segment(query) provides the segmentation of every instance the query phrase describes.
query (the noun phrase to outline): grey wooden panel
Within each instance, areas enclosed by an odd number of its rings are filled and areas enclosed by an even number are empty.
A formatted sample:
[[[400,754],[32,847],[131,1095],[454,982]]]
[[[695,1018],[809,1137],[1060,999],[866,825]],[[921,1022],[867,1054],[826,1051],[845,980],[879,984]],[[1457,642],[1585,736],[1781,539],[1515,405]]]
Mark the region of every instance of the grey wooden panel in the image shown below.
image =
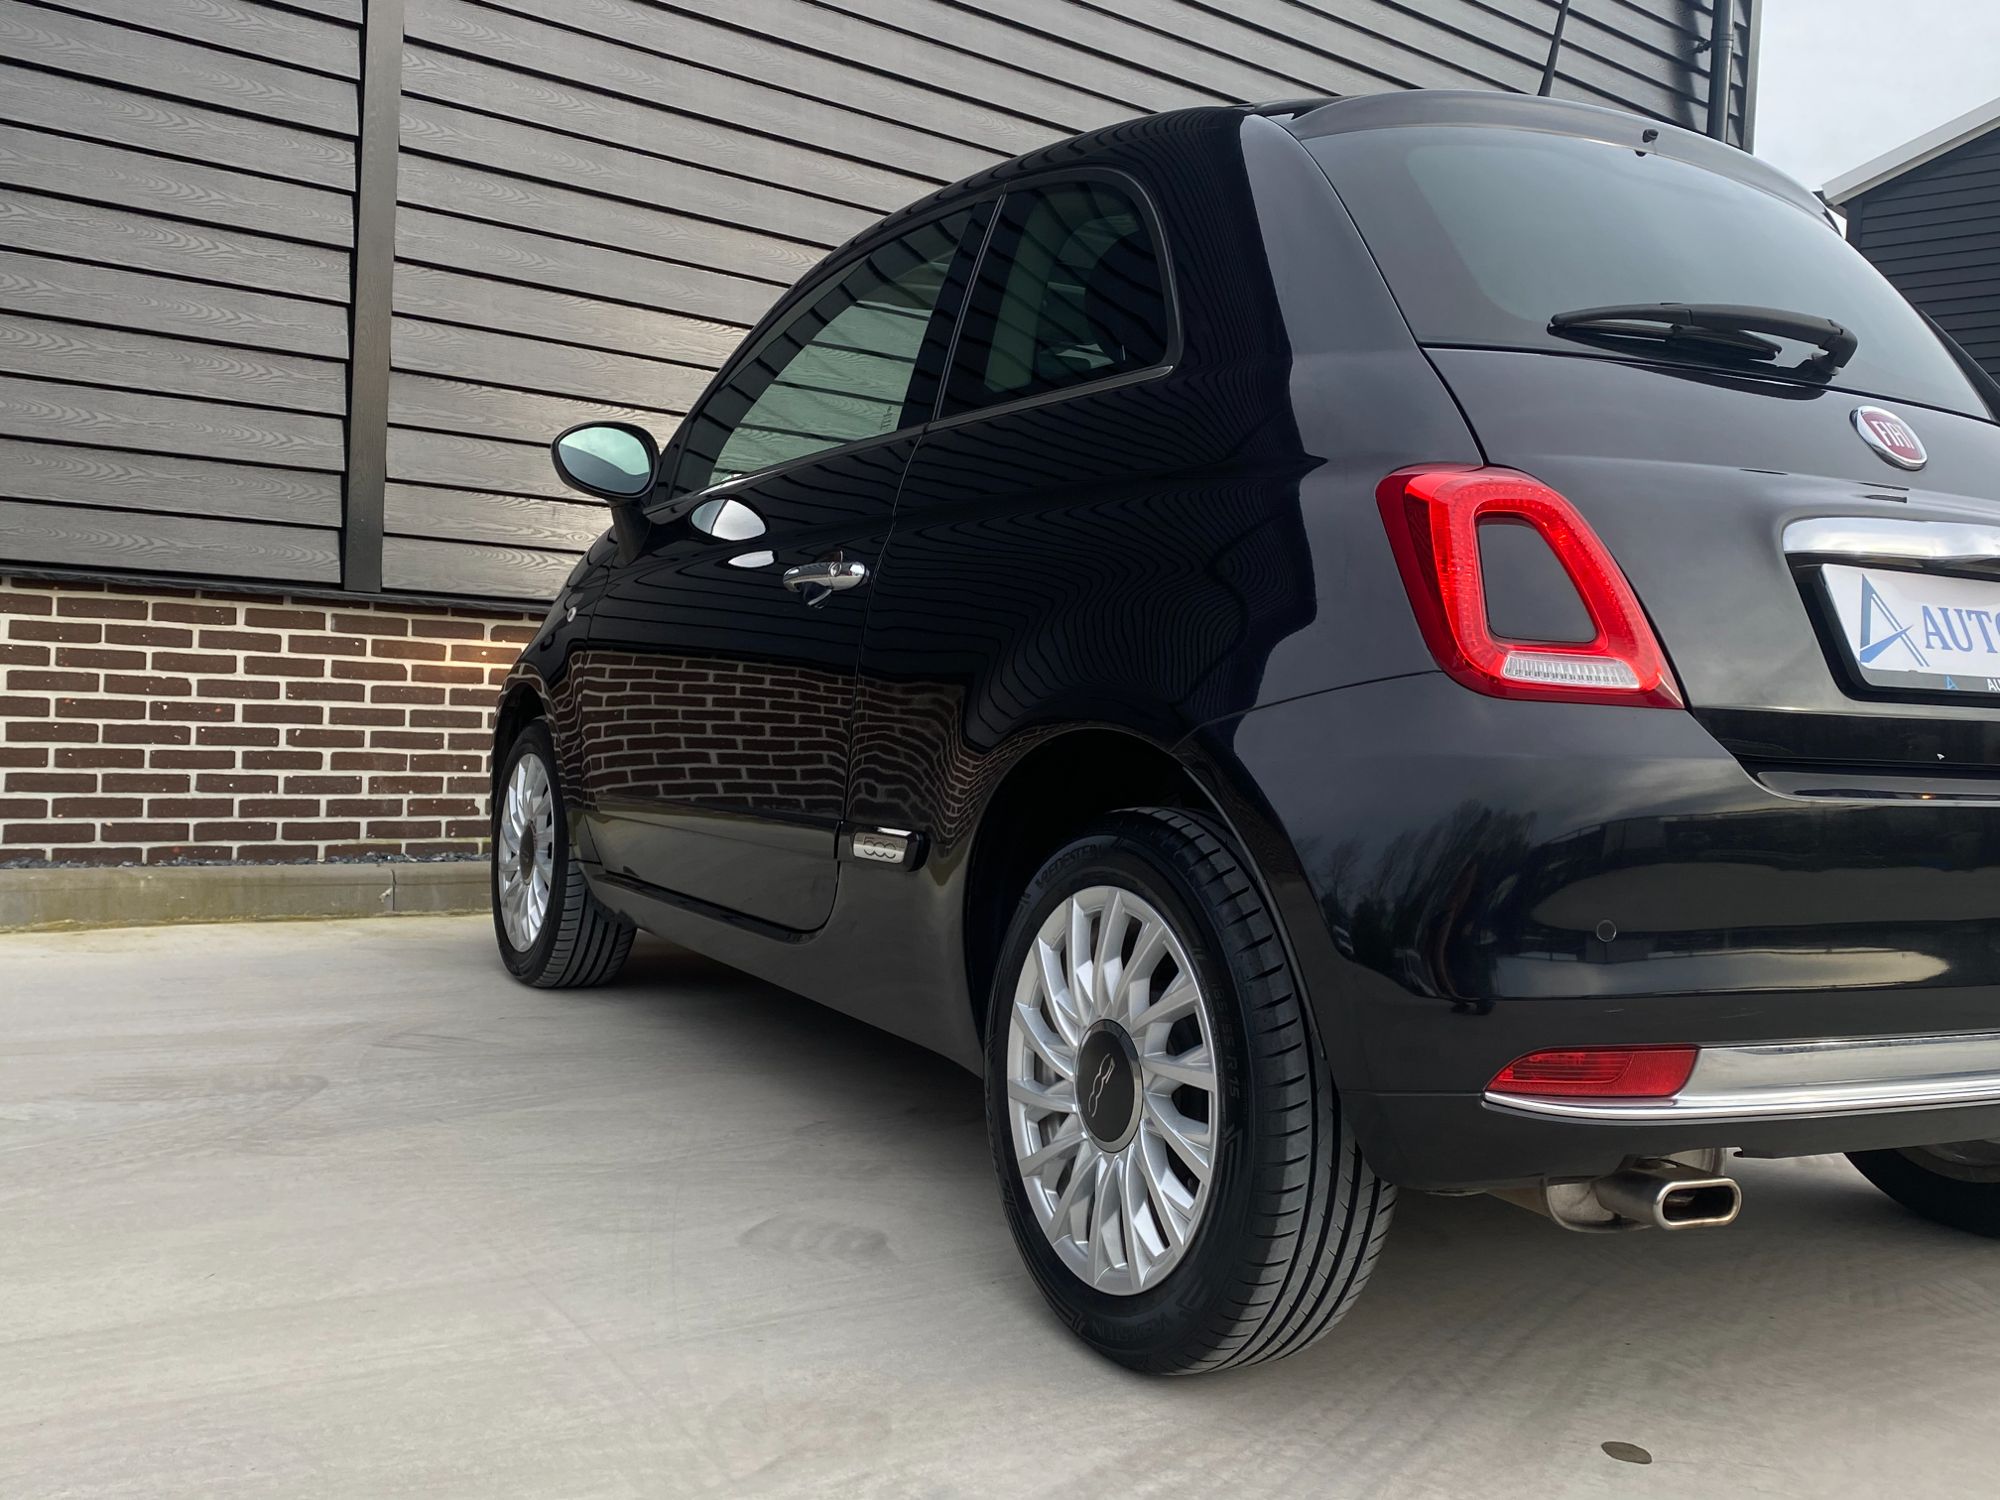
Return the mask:
[[[275,240],[242,231],[180,223],[101,204],[81,203],[10,190],[0,194],[0,242],[18,250],[63,257],[108,260],[129,270],[166,272],[228,286],[281,293],[330,302],[345,302],[351,285],[347,251]]]
[[[854,116],[894,122],[1006,157],[1026,151],[1066,131],[1063,112],[1036,119],[1012,97],[989,101],[972,87],[945,94],[922,72],[906,72],[905,66],[923,67],[918,59],[884,50],[882,39],[839,38],[829,50],[809,50],[828,33],[828,18],[813,19],[802,5],[795,12],[785,0],[760,0],[756,7],[724,6],[721,26],[691,14],[704,8],[698,3],[666,9],[647,0],[573,0],[561,13],[566,24],[645,52],[840,108]],[[484,0],[488,4],[534,16],[547,13],[546,0]],[[784,41],[758,34],[746,24],[753,9],[765,20],[793,31]]]
[[[399,166],[399,196],[403,203],[630,250],[784,285],[790,284],[823,257],[823,248],[628,204],[620,204],[549,185],[477,170],[406,151]]]
[[[515,441],[441,433],[391,426],[388,436],[388,472],[391,479],[519,495],[534,495],[563,501],[574,494],[557,478],[549,460],[546,441]]]
[[[99,17],[167,33],[183,40],[351,79],[359,74],[358,36],[353,27],[300,14],[295,10],[251,0],[85,0],[78,6]]]
[[[816,149],[811,139],[796,140],[767,136],[664,108],[664,99],[599,91],[587,69],[573,79],[555,80],[414,44],[404,49],[405,94],[468,107],[592,140],[602,140],[882,212],[912,200],[934,187],[938,179],[898,172],[880,164]]]
[[[347,194],[69,138],[14,125],[0,126],[0,182],[46,192],[87,196],[135,211],[219,224],[345,248],[352,241],[351,200]]]
[[[342,422],[331,418],[264,411],[147,394],[0,376],[0,435],[337,472],[343,461]]]
[[[1176,79],[1197,79],[1239,101],[1283,99],[1317,92],[1362,93],[1382,86],[1382,81],[1356,68],[1327,66],[1308,81],[1287,75],[1279,65],[1209,52],[1178,38],[1097,8],[1064,0],[957,0],[969,8],[1066,48],[1123,59],[1126,63]]]
[[[498,494],[396,484],[391,484],[386,497],[385,522],[389,534],[573,552],[585,551],[609,526],[609,508],[591,503],[564,503]]]
[[[244,169],[345,191],[353,187],[354,156],[351,144],[338,137],[154,97],[85,80],[0,64],[0,119],[225,167]]]
[[[391,536],[384,542],[384,584],[390,589],[485,598],[545,600],[554,596],[575,564],[576,554],[570,553]]]
[[[545,343],[492,332],[399,317],[395,324],[392,360],[396,369],[479,382],[514,385],[545,393],[597,399],[670,412],[683,412],[705,386],[712,372],[578,346]]]
[[[578,295],[683,313],[700,319],[747,328],[760,318],[780,293],[776,286],[622,251],[493,224],[449,217],[406,207],[397,214],[397,251],[402,260],[525,283],[566,288]]]
[[[124,511],[97,510],[0,499],[0,555],[18,563],[42,563],[99,568],[112,572],[170,572],[333,583],[339,578],[337,531],[278,526],[177,515],[148,515],[141,520]]]
[[[400,425],[458,433],[547,442],[567,427],[586,421],[612,419],[630,421],[650,429],[663,444],[679,424],[680,415],[596,399],[548,395],[400,371],[391,375],[390,420]]]
[[[869,25],[851,34],[872,43],[879,25],[939,45],[943,55],[927,68],[938,76],[973,86],[991,98],[1008,98],[1016,90],[1049,90],[1033,96],[1047,101],[1029,112],[1058,120],[1074,119],[1074,110],[1047,114],[1065,96],[1091,96],[1143,112],[1180,109],[1193,104],[1233,104],[1237,96],[1203,78],[1171,78],[1025,30],[998,18],[931,0],[820,0],[818,7]],[[711,14],[741,14],[740,23],[764,29],[761,11],[704,0],[701,6]]]
[[[288,9],[306,11],[358,26],[363,18],[363,0],[281,0]]]
[[[529,338],[581,343],[611,351],[706,367],[717,365],[740,343],[744,330],[737,326],[709,323],[639,308],[610,304],[568,294],[408,264],[399,266],[395,278],[395,311],[413,316],[480,327]]]
[[[596,141],[585,140],[408,97],[402,105],[402,138],[406,148],[481,166],[491,166],[574,190],[648,206],[671,204],[677,212],[755,229],[824,247],[839,244],[875,221],[876,213]],[[662,116],[661,127],[671,128],[672,116]]]
[[[10,498],[95,507],[337,526],[341,516],[341,487],[338,475],[52,443],[0,438],[0,493]]]
[[[164,338],[120,329],[47,321],[0,310],[0,372],[44,377],[74,383],[122,387],[277,408],[340,415],[346,409],[346,367],[342,362]]]
[[[21,313],[95,323],[112,323],[134,329],[335,358],[345,356],[347,332],[342,308],[264,293],[245,292],[117,269],[0,251],[0,302]]]
[[[808,79],[808,98],[747,79],[727,76],[682,62],[669,35],[667,55],[643,52],[622,43],[548,25],[510,11],[475,6],[467,0],[410,0],[407,28],[410,36],[524,70],[588,80],[592,87],[653,103],[670,99],[680,111],[733,125],[749,119],[770,134],[839,145],[841,154],[941,181],[953,180],[993,161],[997,153],[854,112],[816,98]]]
[[[352,82],[59,11],[49,10],[18,0],[0,0],[0,56],[199,103],[219,106],[353,136],[356,124],[356,94]]]

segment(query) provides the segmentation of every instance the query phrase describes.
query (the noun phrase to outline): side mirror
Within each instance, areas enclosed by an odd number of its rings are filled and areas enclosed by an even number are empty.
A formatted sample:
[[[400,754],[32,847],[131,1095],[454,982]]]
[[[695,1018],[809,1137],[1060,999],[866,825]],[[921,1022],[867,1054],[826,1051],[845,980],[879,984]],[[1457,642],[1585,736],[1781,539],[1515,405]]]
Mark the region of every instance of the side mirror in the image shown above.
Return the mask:
[[[573,488],[619,507],[648,496],[654,488],[659,461],[658,446],[650,433],[635,425],[619,422],[584,423],[562,432],[551,444],[552,461],[561,481]]]

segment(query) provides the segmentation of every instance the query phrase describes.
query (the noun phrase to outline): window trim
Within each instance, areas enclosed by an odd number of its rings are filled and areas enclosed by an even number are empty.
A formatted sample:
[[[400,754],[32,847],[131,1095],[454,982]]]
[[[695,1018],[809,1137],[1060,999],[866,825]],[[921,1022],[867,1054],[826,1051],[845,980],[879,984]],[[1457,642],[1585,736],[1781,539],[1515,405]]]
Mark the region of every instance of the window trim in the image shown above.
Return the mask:
[[[922,430],[949,430],[978,419],[1014,413],[1161,378],[1172,373],[1185,358],[1184,327],[1172,249],[1158,205],[1142,180],[1123,170],[1099,165],[1050,170],[1008,181],[997,195],[999,201],[990,217],[971,274],[966,297],[958,310],[932,419]],[[1108,182],[1129,194],[1154,240],[1168,325],[1163,357],[1152,365],[1063,387],[943,414],[966,316],[991,249],[991,241],[1009,196],[1064,184],[1091,181]]]
[[[976,231],[959,240],[953,261],[971,253],[968,290],[976,277],[1002,194],[998,188],[989,190],[939,206],[935,211],[891,228],[886,220],[815,270],[817,274],[795,285],[753,326],[688,409],[661,460],[664,488],[670,489],[685,454],[685,436],[695,416],[802,309],[827,292],[858,264],[883,247],[958,213],[994,204],[996,209]],[[791,458],[664,499],[651,499],[642,509],[649,519],[660,519],[660,511],[678,513],[686,504],[823,459],[857,451],[926,430],[937,410],[966,304],[962,300],[945,341],[945,361],[930,416],[902,424],[894,429]]]

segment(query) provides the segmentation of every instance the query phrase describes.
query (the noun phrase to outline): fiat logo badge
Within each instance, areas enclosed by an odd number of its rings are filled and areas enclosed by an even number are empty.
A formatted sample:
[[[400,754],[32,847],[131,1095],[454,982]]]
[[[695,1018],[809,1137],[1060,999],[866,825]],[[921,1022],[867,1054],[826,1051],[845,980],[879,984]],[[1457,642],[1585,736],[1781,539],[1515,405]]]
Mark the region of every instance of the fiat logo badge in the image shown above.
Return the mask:
[[[1926,449],[1910,426],[1894,413],[1878,406],[1864,405],[1852,411],[1852,422],[1864,441],[1888,462],[1906,470],[1920,470],[1927,461]]]

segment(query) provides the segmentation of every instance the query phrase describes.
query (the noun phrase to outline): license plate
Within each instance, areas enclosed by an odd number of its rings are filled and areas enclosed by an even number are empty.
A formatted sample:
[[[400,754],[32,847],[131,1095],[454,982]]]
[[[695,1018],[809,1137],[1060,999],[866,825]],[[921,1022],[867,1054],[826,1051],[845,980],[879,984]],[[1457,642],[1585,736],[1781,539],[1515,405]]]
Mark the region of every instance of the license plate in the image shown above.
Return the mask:
[[[1830,565],[1821,570],[1850,661],[1864,682],[1876,687],[1914,691],[2000,695],[2000,581]]]

